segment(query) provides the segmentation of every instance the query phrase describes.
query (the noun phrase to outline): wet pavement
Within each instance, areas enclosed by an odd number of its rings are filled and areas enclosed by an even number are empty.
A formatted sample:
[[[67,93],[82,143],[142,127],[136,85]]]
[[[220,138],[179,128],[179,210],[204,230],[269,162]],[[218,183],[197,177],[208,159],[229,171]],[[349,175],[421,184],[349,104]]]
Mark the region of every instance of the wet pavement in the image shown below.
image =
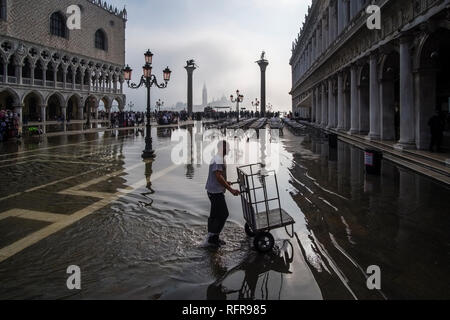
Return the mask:
[[[198,134],[198,126],[190,129],[154,128],[153,135],[157,158],[153,161],[143,161],[140,156],[145,143],[142,134],[132,130],[47,138],[19,144],[0,145],[0,269],[0,299],[413,299],[450,299],[450,244],[449,187],[384,160],[382,176],[365,176],[363,166],[364,156],[361,150],[340,142],[337,149],[330,148],[326,139],[307,129],[296,137],[286,130],[279,142],[279,150],[275,156],[283,208],[296,219],[294,238],[290,238],[284,229],[273,231],[276,241],[274,253],[258,255],[243,230],[244,223],[240,199],[227,196],[230,214],[223,236],[228,245],[217,251],[202,248],[210,207],[204,188],[209,166],[190,161],[192,155],[201,154],[206,147],[193,140],[188,143],[188,164],[178,164],[172,161],[181,134]],[[73,292],[67,289],[67,267],[74,264],[81,268],[82,290]],[[366,269],[373,264],[379,266],[382,274],[382,289],[368,290]],[[239,146],[253,154],[261,149],[245,139]],[[228,180],[236,180],[235,165],[230,164]],[[235,152],[240,157],[246,158],[245,153]]]

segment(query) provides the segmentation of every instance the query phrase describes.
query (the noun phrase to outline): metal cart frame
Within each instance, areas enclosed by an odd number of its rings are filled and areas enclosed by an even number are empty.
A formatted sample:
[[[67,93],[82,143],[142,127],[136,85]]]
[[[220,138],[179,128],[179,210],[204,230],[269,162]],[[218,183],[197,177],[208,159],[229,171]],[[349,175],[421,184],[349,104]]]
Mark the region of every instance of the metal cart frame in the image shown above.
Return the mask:
[[[267,171],[261,162],[256,164],[248,165],[237,168],[238,183],[240,188],[242,205],[244,218],[246,222],[245,231],[249,237],[254,237],[254,246],[259,252],[264,253],[271,251],[274,246],[274,239],[270,232],[272,230],[284,227],[288,235],[292,238],[294,237],[294,227],[295,221],[286,211],[282,209],[277,176],[275,170]],[[267,182],[272,176],[276,189],[276,197],[269,199],[268,193]],[[258,200],[258,195],[262,190],[262,199]],[[289,233],[288,226],[292,226],[292,231]],[[271,203],[273,208],[273,203],[278,204],[271,210]]]

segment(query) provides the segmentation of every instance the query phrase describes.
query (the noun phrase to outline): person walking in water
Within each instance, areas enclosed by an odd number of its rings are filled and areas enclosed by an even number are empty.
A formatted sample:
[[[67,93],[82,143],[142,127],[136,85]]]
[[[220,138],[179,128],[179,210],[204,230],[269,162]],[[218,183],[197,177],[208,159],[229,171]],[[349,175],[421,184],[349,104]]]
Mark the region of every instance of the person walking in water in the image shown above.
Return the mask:
[[[226,141],[220,141],[218,145],[218,153],[214,156],[209,167],[209,172],[206,187],[207,193],[211,203],[211,207],[210,216],[208,220],[208,234],[205,245],[217,248],[226,244],[225,242],[220,239],[220,234],[222,231],[229,216],[227,205],[225,199],[225,194],[227,190],[234,196],[238,196],[240,191],[233,189],[230,182],[227,182],[227,174],[225,157],[230,150],[229,145]]]
[[[434,116],[430,119],[428,124],[431,130],[431,135],[430,152],[434,152],[434,148],[436,145],[437,149],[437,152],[441,152],[441,147],[443,138],[443,134],[445,127],[445,122],[439,111],[436,111]]]

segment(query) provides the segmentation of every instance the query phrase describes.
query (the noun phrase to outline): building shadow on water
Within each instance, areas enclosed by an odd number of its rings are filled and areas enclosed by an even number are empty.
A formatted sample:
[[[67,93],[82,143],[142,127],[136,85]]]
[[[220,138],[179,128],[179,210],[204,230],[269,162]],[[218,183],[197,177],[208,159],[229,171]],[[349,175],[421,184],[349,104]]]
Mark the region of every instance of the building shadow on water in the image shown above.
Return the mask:
[[[283,240],[281,247],[275,248],[274,251],[268,254],[259,254],[256,252],[251,252],[240,264],[228,271],[224,268],[214,263],[215,259],[212,257],[213,267],[213,271],[216,275],[221,274],[218,280],[211,284],[207,290],[207,300],[253,300],[257,299],[266,300],[281,299],[285,274],[286,276],[293,273],[290,271],[294,256],[293,246],[289,240]],[[280,277],[279,286],[275,285],[274,274]]]

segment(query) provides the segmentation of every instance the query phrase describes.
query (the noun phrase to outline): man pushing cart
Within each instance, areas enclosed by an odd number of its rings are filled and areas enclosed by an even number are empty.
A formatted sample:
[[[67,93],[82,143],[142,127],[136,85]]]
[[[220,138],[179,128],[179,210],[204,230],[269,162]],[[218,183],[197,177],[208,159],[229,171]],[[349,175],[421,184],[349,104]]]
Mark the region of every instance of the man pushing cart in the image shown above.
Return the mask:
[[[206,240],[206,246],[212,246],[218,248],[226,243],[220,239],[220,234],[229,215],[224,195],[227,190],[235,196],[241,195],[241,199],[244,218],[246,223],[245,229],[246,234],[250,237],[254,237],[254,243],[255,249],[261,253],[266,253],[272,251],[275,241],[270,231],[276,229],[284,227],[291,238],[294,236],[294,227],[295,221],[286,211],[281,208],[281,203],[277,176],[275,171],[267,171],[262,163],[244,166],[237,169],[238,181],[234,184],[239,184],[239,190],[236,190],[231,187],[233,184],[227,181],[225,156],[230,149],[226,141],[220,141],[218,147],[218,154],[213,159],[210,165],[208,178],[206,187],[211,204],[211,212],[208,221],[208,236]],[[289,226],[292,228],[292,232],[287,231]]]

